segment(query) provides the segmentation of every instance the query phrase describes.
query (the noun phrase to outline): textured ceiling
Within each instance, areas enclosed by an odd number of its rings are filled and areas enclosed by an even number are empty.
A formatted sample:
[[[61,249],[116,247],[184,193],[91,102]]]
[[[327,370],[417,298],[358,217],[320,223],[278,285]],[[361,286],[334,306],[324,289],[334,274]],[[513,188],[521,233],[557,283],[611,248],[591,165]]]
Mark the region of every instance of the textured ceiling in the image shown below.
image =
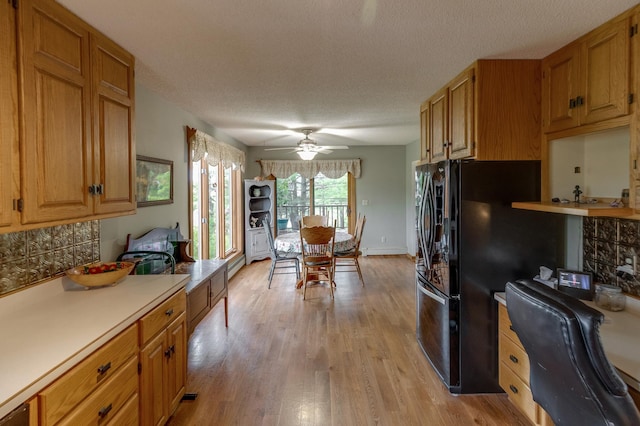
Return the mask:
[[[634,5],[632,0],[216,0],[58,0],[64,5],[137,56],[136,77],[141,84],[247,145],[276,146],[293,145],[303,137],[295,129],[312,128],[319,130],[311,136],[323,145],[403,145],[419,139],[419,104],[474,60],[480,58],[541,58]]]

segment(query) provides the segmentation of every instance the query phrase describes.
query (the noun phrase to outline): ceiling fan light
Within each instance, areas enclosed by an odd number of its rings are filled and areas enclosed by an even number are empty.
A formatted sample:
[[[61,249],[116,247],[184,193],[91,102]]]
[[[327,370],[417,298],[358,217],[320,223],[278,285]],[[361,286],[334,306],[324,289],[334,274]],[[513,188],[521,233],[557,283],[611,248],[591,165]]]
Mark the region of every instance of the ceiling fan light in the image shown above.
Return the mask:
[[[311,160],[315,157],[316,153],[315,151],[310,151],[304,150],[302,151],[298,151],[298,154],[302,160]]]

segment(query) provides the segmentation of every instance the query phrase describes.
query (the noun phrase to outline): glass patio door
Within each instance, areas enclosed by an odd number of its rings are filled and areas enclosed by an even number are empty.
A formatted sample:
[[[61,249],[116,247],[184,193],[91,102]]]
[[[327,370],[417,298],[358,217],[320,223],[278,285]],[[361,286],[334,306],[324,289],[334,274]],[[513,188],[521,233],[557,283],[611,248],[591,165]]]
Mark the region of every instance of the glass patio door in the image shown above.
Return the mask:
[[[338,179],[330,179],[321,174],[312,179],[305,178],[296,173],[285,179],[278,178],[276,182],[277,192],[277,205],[276,212],[278,233],[285,233],[299,230],[299,222],[304,215],[320,215],[327,216],[331,225],[335,219],[337,228],[351,232],[355,222],[352,218],[352,200],[355,196],[352,174],[346,174]]]

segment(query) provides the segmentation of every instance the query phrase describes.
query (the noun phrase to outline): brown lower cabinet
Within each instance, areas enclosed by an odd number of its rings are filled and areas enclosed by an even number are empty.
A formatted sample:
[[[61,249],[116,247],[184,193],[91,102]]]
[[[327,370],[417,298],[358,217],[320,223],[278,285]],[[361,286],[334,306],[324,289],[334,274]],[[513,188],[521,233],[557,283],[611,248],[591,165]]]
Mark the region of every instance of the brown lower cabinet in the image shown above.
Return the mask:
[[[85,359],[38,394],[39,419],[38,424],[45,426],[57,424],[90,424],[100,422],[106,424],[132,398],[138,394],[138,325],[134,324],[128,328]]]
[[[100,424],[114,424],[113,419],[130,400],[137,400],[138,382],[136,375],[138,368],[136,359],[132,358],[106,383],[84,400],[56,425],[62,426],[66,426]]]
[[[149,341],[140,351],[141,374],[140,379],[141,405],[141,425],[162,425],[166,423],[169,417],[175,410],[185,392],[186,380],[186,355],[186,315],[183,313],[163,331]]]
[[[512,329],[506,306],[499,304],[499,334],[498,338],[499,346],[499,384],[508,395],[512,403],[534,424],[544,426],[552,426],[553,422],[544,409],[534,402],[529,385],[529,359],[516,334]]]
[[[186,323],[186,295],[184,291],[180,291],[155,309],[140,320],[140,425],[161,425],[165,424],[178,405],[186,389],[187,332]]]
[[[115,425],[119,426],[150,425],[164,425],[177,408],[186,390],[187,356],[186,292],[182,289],[162,302],[155,308],[83,360],[54,382],[41,391],[30,402],[30,425]]]
[[[107,424],[110,426],[139,426],[139,395],[135,394],[129,401],[113,416],[112,420]]]

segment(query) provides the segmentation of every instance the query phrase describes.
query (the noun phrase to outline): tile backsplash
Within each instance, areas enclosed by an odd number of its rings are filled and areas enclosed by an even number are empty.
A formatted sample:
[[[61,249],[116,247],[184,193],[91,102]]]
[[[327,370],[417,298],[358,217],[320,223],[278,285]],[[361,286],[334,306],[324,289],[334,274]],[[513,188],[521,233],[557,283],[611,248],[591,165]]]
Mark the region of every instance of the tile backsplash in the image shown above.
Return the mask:
[[[594,279],[599,282],[614,285],[622,288],[624,292],[640,297],[640,274],[638,270],[633,277],[626,279],[616,276],[616,267],[624,264],[626,259],[634,259],[640,252],[640,221],[615,218],[595,217],[584,217],[583,222],[583,270],[594,272]],[[635,267],[640,268],[640,263]]]
[[[64,273],[65,269],[100,260],[100,222],[96,220],[5,234],[0,234],[0,296]]]

